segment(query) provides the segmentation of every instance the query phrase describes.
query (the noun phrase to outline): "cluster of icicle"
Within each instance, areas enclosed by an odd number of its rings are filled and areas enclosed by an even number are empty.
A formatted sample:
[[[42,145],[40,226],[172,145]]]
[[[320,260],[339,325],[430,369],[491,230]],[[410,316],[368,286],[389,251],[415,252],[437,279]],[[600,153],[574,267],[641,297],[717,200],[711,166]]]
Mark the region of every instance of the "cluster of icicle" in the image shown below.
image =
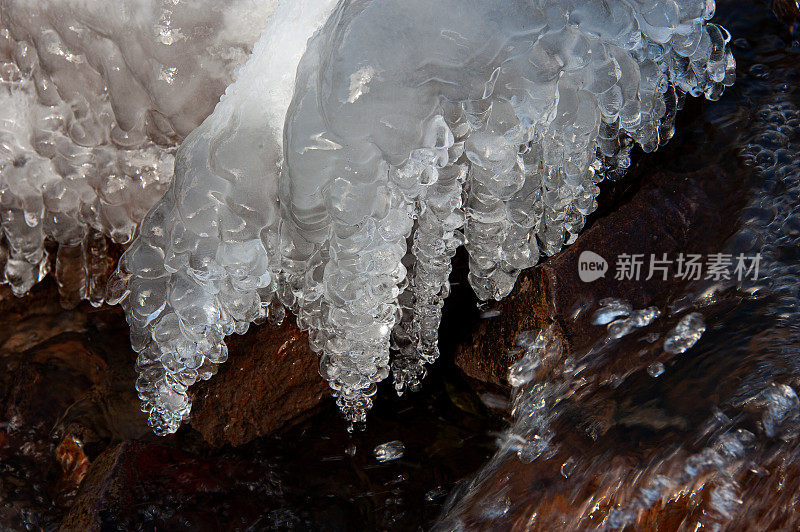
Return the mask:
[[[238,22],[236,33],[219,13],[231,2],[109,2],[98,0],[77,3],[60,0],[1,0],[0,5],[0,263],[0,282],[8,282],[16,295],[22,295],[47,274],[51,266],[45,246],[46,239],[59,244],[56,271],[64,303],[73,304],[86,297],[94,306],[103,303],[106,280],[113,266],[109,262],[106,236],[121,244],[132,240],[139,222],[165,192],[173,176],[174,153],[181,139],[207,116],[234,75],[235,67],[244,63],[258,34],[246,29],[247,20]]]
[[[371,1],[281,0],[247,62],[212,114],[188,136],[177,153],[173,185],[144,221],[138,237],[123,257],[112,296],[124,306],[139,356],[137,390],[156,433],[174,432],[190,412],[189,386],[211,376],[227,355],[223,337],[266,319],[279,322],[288,306],[320,356],[320,372],[329,382],[348,421],[364,421],[377,385],[393,371],[397,392],[416,387],[438,354],[437,335],[453,254],[463,244],[470,255],[470,282],[480,299],[501,299],[510,292],[520,271],[573,241],[596,204],[599,181],[626,168],[633,143],[651,152],[672,135],[675,114],[685,94],[716,99],[735,76],[727,31],[712,23],[713,0],[544,0],[465,2],[458,0],[375,0]]]

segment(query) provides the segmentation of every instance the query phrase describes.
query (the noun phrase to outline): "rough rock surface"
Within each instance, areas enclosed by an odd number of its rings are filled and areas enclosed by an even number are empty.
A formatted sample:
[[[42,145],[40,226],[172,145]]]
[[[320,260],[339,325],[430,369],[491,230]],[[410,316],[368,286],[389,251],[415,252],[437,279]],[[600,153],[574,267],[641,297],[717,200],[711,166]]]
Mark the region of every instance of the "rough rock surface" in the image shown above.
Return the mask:
[[[774,96],[784,91],[797,109],[797,46],[760,1],[725,7],[732,34],[739,39],[740,83],[715,110],[700,109],[694,122],[679,124],[679,136],[656,158],[646,161],[651,168],[668,169],[677,174],[643,175],[641,186],[627,194],[620,209],[599,219],[564,253],[532,271],[527,300],[548,302],[546,307],[533,307],[557,323],[572,349],[595,342],[586,319],[568,320],[574,308],[565,303],[590,304],[589,316],[602,298],[612,296],[629,300],[636,309],[655,304],[663,311],[659,323],[674,317],[662,303],[669,301],[678,309],[694,302],[708,325],[695,348],[669,359],[659,343],[628,335],[600,361],[593,351],[576,363],[580,376],[557,408],[549,403],[529,418],[545,421],[551,452],[526,463],[514,452],[500,453],[457,495],[447,515],[456,517],[465,529],[541,530],[564,529],[667,530],[705,529],[732,530],[786,530],[798,528],[796,366],[798,343],[796,319],[775,320],[781,293],[726,290],[711,292],[709,282],[691,287],[691,301],[680,301],[685,286],[674,282],[641,282],[632,287],[608,278],[589,284],[577,280],[577,258],[582,250],[591,250],[610,260],[622,250],[626,253],[721,252],[765,244],[763,235],[752,227],[793,228],[797,217],[781,217],[779,200],[738,204],[736,199],[756,194],[759,186],[780,194],[787,190],[770,164],[750,163],[760,174],[739,163],[739,146],[763,104],[770,113]],[[513,307],[499,307],[500,315],[480,325],[475,349],[461,347],[457,361],[474,378],[501,383],[507,361],[490,357],[490,345],[529,327],[537,320],[515,314]],[[783,238],[780,260],[790,263],[797,258],[792,238]],[[704,153],[709,166],[719,165],[725,173],[694,173]],[[787,404],[774,429],[771,414],[777,404]],[[786,291],[793,295],[797,277],[787,276]],[[655,354],[662,370],[650,373],[648,365]],[[500,319],[508,332],[493,337]],[[788,132],[796,135],[796,121]],[[782,281],[777,275],[766,283]],[[742,449],[734,448],[741,437]]]
[[[329,388],[318,372],[318,356],[309,349],[307,334],[299,330],[291,318],[280,327],[256,327],[244,336],[236,336],[228,339],[230,358],[214,378],[196,387],[191,425],[203,435],[205,440],[213,445],[225,444],[240,445],[283,426],[310,410],[329,394]]]
[[[665,252],[672,260],[680,253],[708,253],[713,243],[724,241],[734,230],[724,222],[725,214],[742,201],[731,193],[737,183],[720,169],[707,169],[686,174],[660,172],[641,175],[641,185],[618,209],[599,219],[579,237],[577,241],[558,255],[522,274],[513,293],[487,313],[495,316],[481,321],[470,338],[459,347],[456,354],[456,364],[469,376],[479,381],[507,387],[506,377],[509,362],[513,361],[513,353],[508,353],[517,335],[526,330],[539,329],[553,320],[560,327],[569,345],[579,347],[591,336],[587,334],[591,325],[588,320],[573,318],[605,297],[625,298],[636,308],[662,304],[683,286],[670,281],[665,283],[658,274],[647,281],[646,260],[640,280],[615,280],[615,265],[618,256],[626,253],[662,256]],[[609,270],[605,276],[591,283],[583,283],[578,276],[578,260],[581,253],[588,250],[600,254],[609,262]]]
[[[772,0],[771,6],[773,10],[782,22],[792,25],[800,23],[800,3],[796,0]]]
[[[139,411],[134,389],[135,373],[132,366],[136,356],[129,347],[128,330],[119,307],[94,309],[84,304],[77,308],[63,297],[55,283],[46,282],[25,298],[15,297],[7,286],[0,287],[0,318],[5,326],[0,328],[0,364],[5,360],[7,370],[1,384],[8,378],[8,386],[0,386],[0,406],[10,420],[25,401],[40,401],[53,415],[63,416],[64,426],[73,422],[101,437],[140,438],[146,431],[146,416]],[[194,427],[213,445],[230,444],[239,445],[284,426],[318,404],[329,392],[318,372],[318,357],[308,347],[307,334],[297,328],[292,317],[288,317],[280,327],[255,327],[245,335],[231,337],[228,342],[230,360],[211,381],[204,382],[195,389]],[[68,403],[53,409],[53,386],[61,386],[48,380],[42,382],[37,373],[40,363],[58,367],[50,376],[54,380],[60,375],[90,374],[75,385],[77,395]],[[119,257],[119,250],[112,245],[112,255]]]
[[[309,351],[307,338],[289,318],[280,328],[260,327],[243,336],[229,337],[230,358],[213,381],[197,386],[195,431],[189,426],[171,438],[157,438],[148,428],[134,392],[134,355],[127,341],[128,330],[119,308],[91,309],[85,301],[77,309],[63,310],[55,281],[48,278],[23,299],[15,298],[8,287],[0,288],[0,455],[0,530],[57,530],[156,529],[160,530],[293,529],[340,530],[364,523],[365,529],[416,529],[434,520],[454,482],[472,472],[491,455],[498,420],[479,415],[470,405],[480,405],[463,383],[457,386],[436,381],[427,392],[393,399],[386,391],[367,431],[351,435],[332,401],[323,402],[318,413],[304,415],[323,398],[328,388],[317,372],[317,357]],[[399,439],[406,444],[406,459],[379,464],[372,453],[376,445]]]
[[[256,495],[247,489],[247,481],[255,481],[255,470],[251,467],[249,479],[243,464],[225,464],[222,460],[205,459],[176,449],[153,444],[134,441],[125,441],[109,448],[99,456],[85,479],[70,511],[61,524],[61,531],[77,530],[92,531],[118,527],[129,529],[146,520],[147,506],[139,503],[144,500],[162,499],[179,505],[192,504],[196,510],[190,515],[185,514],[167,519],[164,525],[170,529],[219,530],[231,525],[234,518],[243,519],[248,502],[252,504]],[[229,496],[234,489],[239,492],[237,508],[228,508],[226,513],[218,513],[212,510],[214,497],[222,492]],[[253,508],[250,513],[255,515],[258,510]],[[270,484],[262,483],[262,487]]]

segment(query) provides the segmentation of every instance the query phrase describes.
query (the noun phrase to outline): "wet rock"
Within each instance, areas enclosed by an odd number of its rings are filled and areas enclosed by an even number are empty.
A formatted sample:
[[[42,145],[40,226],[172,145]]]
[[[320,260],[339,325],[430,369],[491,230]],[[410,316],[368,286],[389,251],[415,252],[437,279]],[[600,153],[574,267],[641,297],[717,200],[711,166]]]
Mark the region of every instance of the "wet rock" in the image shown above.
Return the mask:
[[[263,498],[269,496],[274,488],[269,481],[269,471],[239,462],[233,463],[215,459],[206,459],[181,450],[150,443],[135,441],[125,441],[109,448],[96,459],[83,482],[74,504],[61,524],[61,530],[128,530],[147,525],[169,530],[220,530],[238,526],[246,529],[263,511]],[[224,505],[219,498],[224,495]]]
[[[240,445],[298,420],[329,394],[329,388],[318,372],[318,356],[309,349],[307,335],[298,329],[292,320],[287,320],[280,328],[266,326],[254,327],[244,336],[229,337],[227,341],[230,355],[229,359],[212,379],[197,385],[191,390],[194,395],[191,423],[211,445]]]
[[[35,293],[23,300],[11,297],[0,299],[0,319],[4,325],[0,330],[0,405],[0,411],[9,422],[11,429],[40,426],[50,430],[69,407],[87,390],[101,382],[110,369],[101,348],[96,345],[94,332],[90,333],[92,317],[83,310],[65,311],[60,307],[56,290],[51,282],[46,282],[36,289]]]
[[[483,417],[479,403],[470,409],[469,388],[459,381],[443,383],[441,374],[429,375],[429,393],[396,398],[386,392],[373,413],[368,431],[350,435],[332,400],[313,408],[329,391],[317,370],[317,358],[308,348],[307,337],[288,320],[281,328],[255,327],[248,335],[229,337],[230,357],[214,378],[197,386],[195,431],[189,426],[171,438],[156,438],[147,426],[134,390],[135,355],[129,347],[128,328],[118,308],[93,309],[83,302],[76,310],[62,310],[54,281],[45,280],[26,299],[0,299],[0,429],[0,530],[89,530],[112,529],[204,530],[261,529],[342,530],[364,525],[367,529],[417,529],[434,519],[440,510],[447,490],[491,455],[497,422]],[[371,452],[377,444],[402,439],[407,450],[403,458],[380,464]],[[306,411],[311,417],[285,430],[277,430],[304,418]],[[272,436],[239,444],[272,430]],[[200,435],[223,448],[211,448]]]
[[[68,434],[61,441],[55,449],[55,456],[62,469],[62,475],[59,481],[60,487],[59,492],[71,499],[75,494],[89,469],[91,462],[84,450],[83,442],[79,438],[72,434]]]
[[[674,282],[613,283],[608,277],[589,284],[577,279],[577,256],[586,249],[608,258],[618,253],[719,252],[740,220],[764,218],[764,224],[789,224],[771,213],[776,201],[765,202],[763,209],[739,209],[736,201],[752,196],[753,183],[762,179],[736,164],[740,140],[723,130],[746,130],[760,98],[769,99],[776,90],[744,81],[712,110],[699,110],[700,123],[684,124],[663,153],[647,161],[650,168],[669,168],[678,174],[644,175],[639,186],[613,204],[612,212],[598,219],[572,246],[531,273],[548,306],[543,307],[569,342],[571,355],[597,338],[588,322],[602,297],[613,296],[628,300],[634,309],[656,304],[663,314],[654,325],[661,335],[651,343],[648,330],[623,338],[601,364],[592,351],[570,367],[580,369],[564,389],[542,401],[521,406],[523,415],[545,427],[537,433],[513,432],[506,435],[520,450],[547,438],[547,450],[527,464],[512,445],[497,454],[473,480],[453,496],[442,529],[565,530],[794,530],[798,528],[797,460],[798,456],[797,356],[799,346],[794,316],[785,324],[776,319],[778,294],[728,290],[713,294],[693,285],[693,299],[680,303],[685,286]],[[728,20],[721,21],[741,43],[740,70],[747,73],[753,61],[743,50],[758,50],[758,62],[769,63],[776,73],[797,70],[796,52],[784,52],[786,32],[778,26],[763,2],[742,3],[726,8]],[[697,344],[676,355],[662,348],[678,317],[662,305],[675,297],[683,311],[700,310],[708,326]],[[705,153],[721,170],[718,175],[677,167],[694,157],[693,152]],[[557,371],[544,372],[535,382],[545,387],[557,379]],[[513,331],[515,318],[513,307],[498,307]],[[795,294],[796,274],[786,292]],[[459,357],[477,356],[463,347]],[[482,356],[486,366],[502,364]],[[480,327],[490,333],[493,319]],[[796,73],[786,87],[796,87]],[[573,324],[572,309],[579,311]]]
[[[748,531],[796,529],[798,520],[797,507],[797,445],[789,449],[764,451],[765,466],[751,470],[734,464],[732,476],[716,469],[712,464],[716,457],[712,452],[691,453],[684,449],[662,454],[650,449],[624,457],[610,452],[590,455],[592,460],[577,459],[580,465],[574,466],[579,449],[573,448],[537,465],[521,465],[515,457],[508,457],[497,466],[496,473],[471,488],[484,494],[479,500],[465,500],[452,512],[459,512],[458,522],[467,530],[521,530],[544,531],[559,529],[576,530],[602,529],[611,530],[675,530],[711,528]],[[700,474],[687,479],[684,468],[701,468]],[[439,530],[450,530],[454,522],[448,521]],[[658,463],[658,467],[647,470],[649,463]]]
[[[476,323],[469,338],[456,348],[455,362],[466,375],[482,383],[499,386],[507,386],[507,369],[516,358],[510,351],[514,339],[522,331],[542,328],[549,318],[547,286],[542,277],[541,268],[534,268],[521,275],[513,292],[501,302],[490,306],[493,311],[483,312],[484,316],[489,315]],[[448,317],[444,316],[447,324]]]
[[[765,299],[731,298],[703,309],[717,326],[706,331],[697,345],[672,359],[666,371],[655,378],[629,355],[636,350],[621,342],[614,346],[611,359],[624,359],[631,370],[623,384],[599,383],[595,366],[581,372],[564,390],[559,403],[552,396],[546,400],[551,409],[529,416],[546,422],[540,433],[549,440],[543,453],[531,461],[518,454],[515,445],[505,446],[472,481],[453,494],[440,529],[495,530],[611,529],[616,530],[680,530],[684,529],[759,530],[796,529],[798,524],[796,481],[792,474],[800,454],[798,413],[794,359],[800,346],[791,329],[771,320],[771,303]],[[560,382],[556,371],[536,378],[543,384]],[[504,437],[518,446],[528,444],[513,430]]]
[[[169,438],[159,438],[157,442],[128,441],[112,445],[93,461],[73,505],[61,523],[62,530],[304,530],[327,531],[354,530],[425,530],[440,512],[447,493],[462,477],[470,474],[492,454],[499,424],[464,412],[452,404],[440,381],[430,397],[416,394],[376,404],[368,430],[349,434],[334,402],[328,401],[308,419],[273,436],[257,439],[246,445],[211,449],[196,437],[197,432],[184,430]],[[402,440],[405,453],[395,460],[379,462],[373,452],[377,445]]]
[[[57,288],[50,279],[35,287],[32,294],[24,298],[0,298],[0,319],[5,324],[0,333],[0,362],[4,370],[0,379],[0,408],[22,428],[38,424],[52,432],[55,439],[63,438],[70,431],[86,439],[135,437],[150,432],[138,408],[138,401],[133,387],[135,355],[129,347],[127,327],[121,312],[115,308],[92,309],[87,303],[69,311],[62,308]]]
[[[598,333],[588,316],[602,299],[612,297],[627,300],[635,309],[662,305],[685,289],[686,283],[676,279],[675,260],[680,253],[706,254],[720,251],[713,246],[725,241],[736,229],[725,221],[746,199],[732,193],[738,183],[718,167],[686,174],[655,172],[638,177],[639,187],[614,210],[598,220],[580,236],[576,242],[542,264],[521,274],[514,291],[504,300],[490,307],[495,311],[484,313],[493,316],[478,323],[471,337],[456,349],[455,362],[468,376],[479,381],[505,387],[508,365],[515,360],[513,341],[523,331],[540,329],[553,321],[571,349],[591,345]],[[609,264],[605,276],[591,282],[583,282],[579,276],[579,258],[584,251],[596,253]],[[644,256],[640,275],[631,279],[617,278],[616,263],[623,254]],[[665,253],[672,262],[665,281],[658,270],[648,281],[650,256],[662,258]]]
[[[102,382],[109,368],[105,358],[95,346],[92,319],[84,310],[66,311],[61,308],[54,283],[48,281],[39,285],[28,298],[18,299],[2,288],[0,294],[0,385],[0,528],[5,530],[50,528],[69,504],[88,463],[80,438],[65,434],[60,439],[54,429],[73,404],[88,390]]]
[[[796,0],[772,0],[771,5],[772,9],[781,21],[791,26],[798,24],[800,24],[800,3]]]
[[[56,283],[49,279],[39,285],[26,298],[15,298],[7,286],[0,287],[0,319],[5,324],[0,330],[0,366],[5,370],[0,377],[0,407],[9,420],[21,420],[24,409],[31,410],[30,418],[54,431],[55,437],[62,438],[70,432],[85,440],[147,438],[151,432],[139,407],[134,386],[136,354],[129,348],[128,327],[119,308],[92,309],[86,302],[75,308],[63,310]],[[229,360],[214,378],[193,388],[195,405],[192,423],[209,443],[240,445],[300,418],[329,394],[328,387],[318,373],[318,358],[309,348],[306,334],[300,331],[290,319],[281,327],[254,327],[247,335],[229,338]]]
[[[0,286],[0,314],[4,326],[0,328],[0,353],[20,353],[64,333],[82,333],[86,331],[87,318],[85,313],[78,311],[64,311],[60,308],[58,294],[50,282],[41,288],[36,290],[28,297],[21,299],[15,297],[7,286]]]

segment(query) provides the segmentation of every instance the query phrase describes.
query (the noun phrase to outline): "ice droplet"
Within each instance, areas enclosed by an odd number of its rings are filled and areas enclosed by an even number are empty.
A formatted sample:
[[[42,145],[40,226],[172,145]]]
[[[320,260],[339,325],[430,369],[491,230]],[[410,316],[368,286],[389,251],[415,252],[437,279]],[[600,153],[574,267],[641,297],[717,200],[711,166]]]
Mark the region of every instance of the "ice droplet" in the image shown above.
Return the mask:
[[[607,325],[621,317],[627,317],[633,310],[632,306],[629,302],[617,299],[609,298],[600,301],[600,308],[594,314],[591,322],[595,325]]]

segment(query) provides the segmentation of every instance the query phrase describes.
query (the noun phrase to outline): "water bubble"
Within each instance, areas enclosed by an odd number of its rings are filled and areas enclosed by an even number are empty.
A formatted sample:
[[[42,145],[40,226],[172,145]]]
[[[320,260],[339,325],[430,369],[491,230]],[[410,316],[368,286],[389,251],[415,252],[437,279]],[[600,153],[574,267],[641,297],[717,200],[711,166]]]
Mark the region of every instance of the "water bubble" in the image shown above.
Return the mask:
[[[574,470],[577,464],[576,458],[570,457],[563,463],[560,469],[560,473],[564,478],[568,478]]]
[[[447,490],[442,486],[438,486],[428,491],[425,495],[425,500],[428,502],[432,502],[441,498],[447,495]]]
[[[378,462],[386,462],[396,460],[404,456],[405,451],[405,447],[402,441],[398,440],[394,440],[376,446],[373,451],[374,456]]]
[[[663,363],[657,361],[648,365],[647,372],[651,377],[656,378],[663,374],[665,370],[665,367]]]
[[[749,73],[755,77],[761,79],[767,79],[770,75],[770,69],[766,65],[760,64],[755,64],[750,68]]]

